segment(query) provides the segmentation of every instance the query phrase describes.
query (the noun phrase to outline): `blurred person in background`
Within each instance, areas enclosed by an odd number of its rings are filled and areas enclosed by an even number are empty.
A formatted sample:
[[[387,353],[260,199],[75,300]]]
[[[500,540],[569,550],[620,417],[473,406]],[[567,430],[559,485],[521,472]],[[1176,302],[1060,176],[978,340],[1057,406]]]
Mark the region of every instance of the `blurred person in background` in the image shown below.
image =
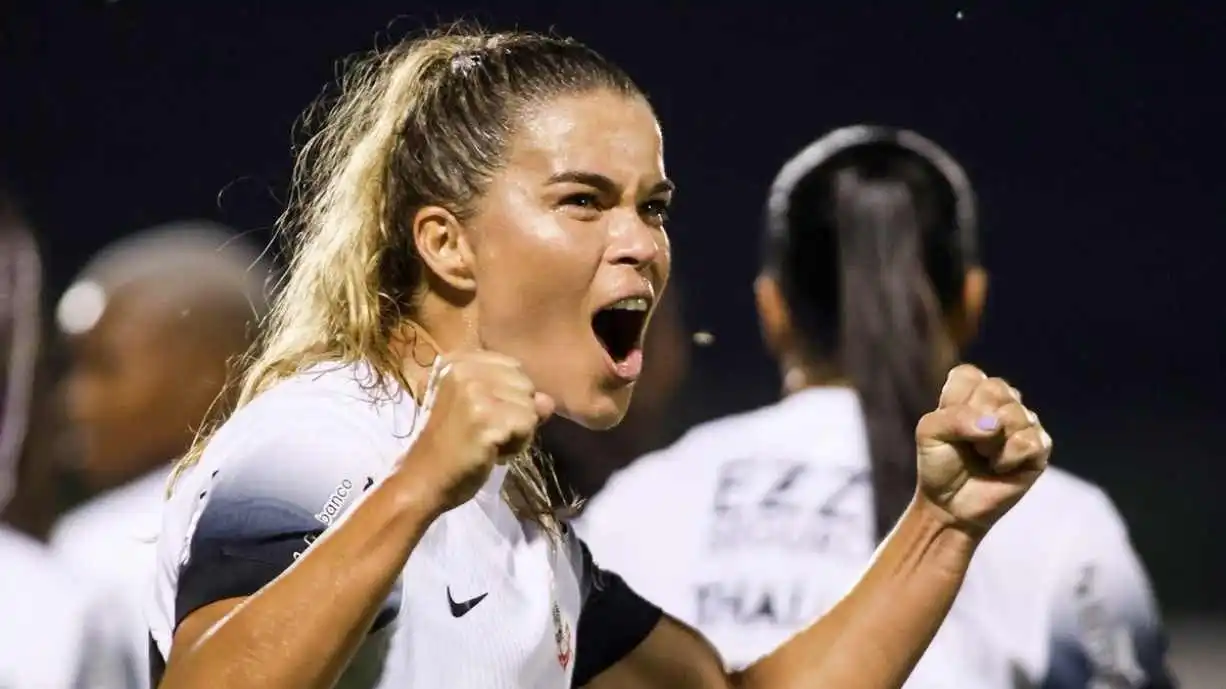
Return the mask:
[[[624,419],[617,427],[603,432],[593,431],[559,417],[541,427],[539,434],[540,448],[554,460],[560,488],[581,499],[595,495],[611,475],[635,459],[672,441],[683,427],[683,416],[674,404],[686,383],[690,366],[690,342],[683,318],[676,276],[657,306],[643,344],[643,371],[635,386],[635,398]]]
[[[7,689],[127,689],[131,678],[123,669],[128,665],[101,631],[99,612],[91,596],[43,544],[5,524],[0,524],[0,687]],[[23,453],[36,417],[50,388],[39,366],[41,265],[36,244],[12,203],[0,192],[0,361],[4,362],[0,370],[0,510],[14,493],[17,479],[44,475],[42,468],[31,464],[47,454]],[[19,471],[19,461],[26,465]]]
[[[36,379],[40,381],[29,418],[29,431],[17,464],[15,489],[0,516],[9,525],[42,542],[47,542],[56,519],[72,504],[72,496],[64,489],[70,465],[79,454],[67,422],[62,393],[62,368],[56,338],[44,338]]]
[[[154,571],[154,539],[159,531],[170,466],[186,451],[212,404],[219,403],[231,363],[250,345],[263,310],[267,278],[256,251],[223,227],[203,222],[181,222],[155,228],[121,240],[100,252],[65,291],[56,308],[56,324],[68,343],[70,360],[65,386],[66,408],[81,449],[75,471],[78,481],[93,498],[63,516],[51,535],[52,548],[108,598],[114,632],[132,643],[140,665],[133,671],[147,682],[147,630],[142,611]]]
[[[782,372],[785,399],[772,406],[697,426],[676,443],[618,473],[585,510],[581,531],[592,546],[635,587],[708,635],[730,661],[740,665],[774,649],[844,597],[915,493],[915,424],[941,392],[943,374],[975,334],[986,297],[987,277],[978,260],[976,206],[971,187],[959,164],[935,144],[912,132],[872,126],[837,130],[806,148],[783,168],[772,186],[767,207],[765,265],[755,286],[762,333]],[[1095,689],[1172,688],[1156,602],[1122,519],[1102,489],[1053,467],[980,546],[962,590],[948,618],[909,682],[912,687]]]

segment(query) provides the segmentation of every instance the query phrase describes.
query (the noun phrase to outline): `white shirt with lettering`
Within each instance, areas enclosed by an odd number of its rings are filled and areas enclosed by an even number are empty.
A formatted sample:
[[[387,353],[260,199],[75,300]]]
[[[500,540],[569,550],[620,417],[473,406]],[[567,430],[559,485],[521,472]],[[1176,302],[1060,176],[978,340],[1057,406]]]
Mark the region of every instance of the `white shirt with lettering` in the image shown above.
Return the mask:
[[[847,389],[817,388],[795,394],[774,405],[698,426],[672,446],[643,458],[615,476],[586,509],[577,528],[592,548],[636,590],[710,637],[732,667],[741,667],[774,649],[832,607],[862,574],[876,546],[867,439],[857,395]],[[1165,667],[1165,644],[1153,594],[1120,517],[1102,490],[1053,467],[984,540],[949,617],[906,685],[910,689],[1014,689],[1021,686],[1057,689],[1158,689],[1175,685]]]

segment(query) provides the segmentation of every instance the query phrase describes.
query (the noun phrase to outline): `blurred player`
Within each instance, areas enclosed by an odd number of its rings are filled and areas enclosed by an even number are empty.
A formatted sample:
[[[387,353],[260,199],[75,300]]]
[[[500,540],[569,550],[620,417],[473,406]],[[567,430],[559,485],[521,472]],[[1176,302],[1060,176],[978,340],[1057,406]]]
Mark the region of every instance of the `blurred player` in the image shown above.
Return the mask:
[[[61,381],[63,374],[61,350],[52,337],[50,342],[44,341],[40,355],[40,365],[35,377],[41,382],[36,388],[29,419],[30,425],[16,469],[15,489],[0,516],[9,525],[45,543],[48,539],[54,524],[72,502],[71,490],[65,490],[66,476],[72,473],[67,469],[79,454],[75,442],[75,437],[66,419]]]
[[[938,408],[920,424],[920,491],[860,584],[836,611],[770,657],[733,677],[708,643],[595,565],[583,542],[559,519],[543,478],[549,469],[529,448],[537,426],[554,412],[589,428],[610,428],[624,416],[642,366],[643,330],[669,276],[670,252],[664,227],[674,187],[665,174],[659,124],[647,99],[624,72],[578,41],[524,33],[488,34],[458,27],[351,64],[340,99],[305,153],[302,214],[294,217],[295,255],[262,348],[246,375],[240,406],[181,465],[159,540],[159,570],[149,618],[161,688],[296,689],[383,684],[394,689],[644,688],[705,689],[819,686],[884,689],[900,685],[952,602],[979,537],[1021,496],[1045,465],[1051,441],[1003,382],[967,366],[954,371]],[[955,444],[976,441],[983,453],[959,452]]]
[[[128,638],[140,660],[137,676],[147,680],[147,634],[142,611],[152,581],[155,537],[159,531],[170,467],[186,450],[226,383],[228,364],[249,346],[263,308],[267,277],[254,251],[223,227],[197,222],[185,222],[155,228],[117,242],[92,260],[61,298],[56,311],[56,324],[69,341],[71,358],[66,387],[68,412],[83,448],[77,470],[81,481],[96,497],[65,515],[52,532],[51,546],[110,601],[113,633]]]
[[[976,331],[986,292],[986,276],[977,259],[976,212],[972,190],[959,165],[935,144],[913,133],[885,128],[853,127],[835,131],[804,150],[779,172],[768,201],[765,265],[756,286],[762,331],[782,370],[785,398],[779,404],[696,427],[675,445],[631,465],[588,505],[582,531],[595,550],[665,609],[705,631],[733,663],[747,663],[774,648],[832,607],[843,596],[914,496],[914,425],[940,393],[944,373]],[[1120,517],[1101,489],[1053,468],[982,544],[956,606],[912,678],[912,687],[987,689],[1024,686],[1064,689],[1170,688],[1155,601]]]
[[[124,689],[123,663],[100,633],[90,597],[41,543],[0,523],[0,687],[7,689]],[[35,379],[39,355],[41,265],[35,243],[8,200],[0,193],[0,361],[4,361],[0,371],[0,508],[13,492],[17,461],[26,440],[35,399],[45,381]]]

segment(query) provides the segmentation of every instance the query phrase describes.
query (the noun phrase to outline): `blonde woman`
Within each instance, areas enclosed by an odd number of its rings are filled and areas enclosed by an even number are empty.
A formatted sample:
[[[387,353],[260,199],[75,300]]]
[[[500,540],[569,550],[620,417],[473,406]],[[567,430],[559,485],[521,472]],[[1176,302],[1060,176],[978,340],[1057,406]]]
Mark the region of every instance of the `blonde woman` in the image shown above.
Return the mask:
[[[838,608],[782,649],[733,677],[707,641],[634,594],[618,577],[600,569],[548,499],[549,464],[529,450],[535,428],[554,412],[590,428],[611,428],[625,412],[641,368],[643,331],[669,276],[669,245],[664,228],[674,187],[665,174],[659,125],[645,96],[621,70],[576,41],[529,34],[455,30],[397,46],[350,68],[342,95],[305,151],[295,256],[258,357],[250,364],[238,408],[185,464],[173,487],[160,544],[158,579],[150,617],[155,675],[163,688],[263,689],[383,685],[402,688],[623,687],[897,687],[938,627],[984,531],[1021,496],[1045,465],[1050,441],[1003,382],[966,367],[952,372],[940,405],[918,429],[920,480],[916,497],[858,587]]]

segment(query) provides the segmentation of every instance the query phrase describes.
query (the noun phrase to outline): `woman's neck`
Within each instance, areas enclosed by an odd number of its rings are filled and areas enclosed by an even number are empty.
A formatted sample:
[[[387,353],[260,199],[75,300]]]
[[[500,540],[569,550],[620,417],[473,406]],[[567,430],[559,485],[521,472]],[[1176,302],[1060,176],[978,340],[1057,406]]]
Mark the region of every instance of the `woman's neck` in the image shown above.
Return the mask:
[[[784,362],[782,368],[781,374],[783,389],[781,394],[786,397],[808,389],[820,387],[853,387],[850,380],[832,367],[798,363],[792,364]]]
[[[401,370],[405,380],[415,392],[423,391],[431,368],[436,358],[443,350],[427,330],[415,321],[404,320],[391,335],[389,346],[395,359],[401,362]]]

